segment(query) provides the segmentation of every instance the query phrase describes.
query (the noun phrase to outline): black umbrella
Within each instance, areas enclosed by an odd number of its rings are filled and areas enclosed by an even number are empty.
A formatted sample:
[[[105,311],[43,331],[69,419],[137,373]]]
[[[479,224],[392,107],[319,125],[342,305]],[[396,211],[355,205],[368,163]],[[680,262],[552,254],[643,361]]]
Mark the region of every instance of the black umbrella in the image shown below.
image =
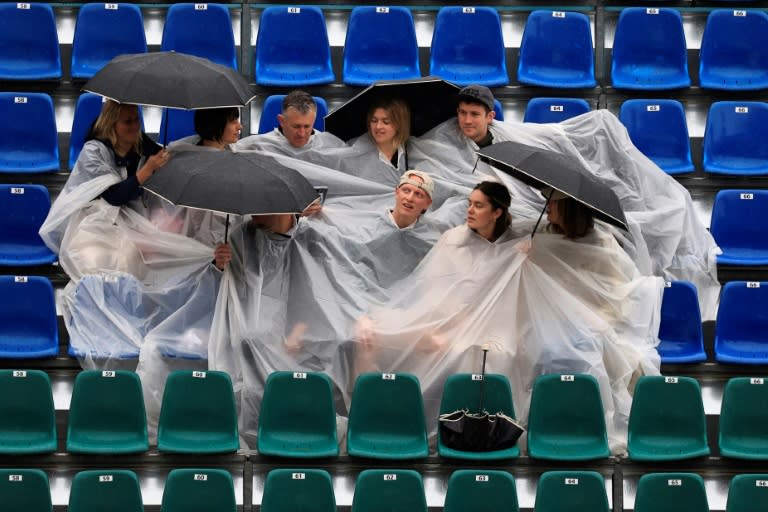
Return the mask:
[[[628,225],[618,197],[614,191],[606,184],[597,180],[572,157],[553,151],[534,147],[516,142],[508,141],[494,144],[481,149],[477,153],[479,158],[490,165],[503,171],[531,186],[540,189],[550,188],[559,191],[592,209],[597,218],[628,231]]]
[[[422,135],[438,124],[456,115],[456,109],[459,87],[440,78],[431,76],[417,79],[377,81],[354,97],[325,116],[325,130],[344,140],[359,136],[367,131],[366,116],[372,102],[382,97],[403,99],[409,105],[411,112],[411,134],[417,136]]]
[[[184,151],[174,155],[162,169],[147,180],[143,185],[145,189],[176,205],[228,214],[249,215],[300,213],[318,197],[318,193],[302,174],[277,162],[274,158],[253,152],[233,153],[229,151]]]

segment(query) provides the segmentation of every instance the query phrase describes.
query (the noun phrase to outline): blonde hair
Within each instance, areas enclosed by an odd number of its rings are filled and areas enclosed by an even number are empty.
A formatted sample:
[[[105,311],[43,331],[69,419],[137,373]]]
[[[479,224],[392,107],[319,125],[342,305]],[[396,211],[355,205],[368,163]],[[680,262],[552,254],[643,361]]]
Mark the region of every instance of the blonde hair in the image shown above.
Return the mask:
[[[133,105],[124,105],[111,100],[106,100],[103,105],[100,113],[94,124],[92,131],[92,136],[96,138],[108,140],[111,144],[114,150],[117,146],[118,141],[117,138],[116,125],[123,107],[138,108]],[[140,131],[137,138],[132,144],[132,148],[136,153],[141,154],[141,145],[142,135]]]
[[[410,131],[411,119],[410,110],[406,102],[402,100],[394,98],[382,98],[373,101],[368,111],[366,120],[368,133],[371,135],[371,121],[376,109],[383,109],[387,111],[392,122],[396,128],[396,133],[393,141],[396,147],[404,145],[410,137]]]

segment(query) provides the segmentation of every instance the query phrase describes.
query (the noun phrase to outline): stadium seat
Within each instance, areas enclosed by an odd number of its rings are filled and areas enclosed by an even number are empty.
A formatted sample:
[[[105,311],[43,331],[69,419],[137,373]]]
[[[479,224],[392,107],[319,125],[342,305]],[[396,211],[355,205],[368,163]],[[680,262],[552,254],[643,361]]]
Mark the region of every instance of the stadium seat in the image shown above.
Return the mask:
[[[59,160],[58,137],[53,104],[51,97],[45,93],[0,92],[0,173],[45,173],[59,170],[60,164]]]
[[[336,428],[336,417],[331,379],[323,373],[278,371],[269,375],[266,382],[259,416],[257,449],[260,454],[288,457],[314,458],[336,456],[339,452]]]
[[[141,9],[136,5],[129,3],[91,3],[82,5],[79,10],[72,44],[71,73],[72,78],[81,79],[90,78],[113,58],[119,55],[143,53],[147,52],[147,46]]]
[[[264,102],[259,120],[258,133],[262,134],[270,132],[275,128],[279,126],[277,115],[282,112],[282,102],[286,95],[269,95]],[[314,125],[314,129],[324,131],[324,118],[328,112],[327,102],[322,98],[317,96],[313,96],[317,106],[317,113]]]
[[[506,376],[499,374],[485,374],[485,382],[474,379],[472,374],[462,373],[449,376],[444,385],[440,408],[440,415],[462,409],[467,409],[471,412],[478,412],[482,384],[483,409],[492,414],[502,412],[508,416],[515,418],[511,387],[509,381]],[[439,454],[444,457],[473,460],[497,460],[519,456],[520,451],[517,445],[510,448],[500,450],[481,452],[462,451],[451,448],[443,444],[442,437],[438,428],[437,450]]]
[[[348,454],[352,456],[386,459],[412,459],[428,456],[427,435],[423,402],[419,381],[414,375],[403,373],[394,374],[366,373],[358,376],[354,385],[349,414],[347,437]]]
[[[638,482],[635,500],[634,512],[709,512],[707,497],[703,479],[700,475],[692,473],[648,473],[641,476]]]
[[[50,207],[50,197],[47,188],[42,185],[16,185],[0,184],[0,202],[3,206],[3,211],[0,217],[0,265],[20,266],[29,265],[41,265],[53,263],[58,257],[44,243],[38,233],[40,228],[48,214]]]
[[[38,469],[0,469],[0,496],[2,500],[2,512],[53,512],[48,476],[46,473]]]
[[[158,449],[163,452],[190,453],[224,453],[237,451],[239,447],[236,407],[231,379],[227,373],[220,371],[194,371],[178,370],[170,373],[167,379],[162,401],[158,431]]]
[[[413,470],[395,469],[366,469],[359,473],[356,481],[352,503],[351,512],[390,512],[395,511],[428,512],[422,477],[419,473]]]
[[[84,144],[89,134],[91,128],[101,111],[104,99],[102,96],[88,92],[79,95],[75,108],[72,127],[70,135],[68,169],[73,169]],[[96,4],[85,4],[88,5],[98,5]]]
[[[673,281],[666,285],[663,296],[659,334],[660,343],[657,347],[662,363],[690,363],[706,361],[707,356],[704,348],[703,339],[702,322],[697,290],[694,285],[686,281]]]
[[[741,459],[768,460],[768,385],[763,378],[739,377],[732,377],[726,384],[721,404],[721,409],[719,417],[719,447],[721,455]]]
[[[194,110],[170,109],[164,109],[164,113],[161,118],[161,122],[158,142],[164,146],[172,142],[185,137],[196,134],[194,126]]]
[[[161,512],[209,512],[213,510],[220,512],[235,512],[237,507],[232,476],[228,471],[221,469],[209,469],[183,468],[170,471],[166,480],[161,503]]]
[[[59,349],[58,328],[54,292],[51,283],[45,276],[13,276],[5,275],[0,277],[0,347],[0,358],[41,358],[57,356]]]
[[[519,508],[514,477],[509,472],[499,470],[465,469],[454,471],[449,477],[443,512],[464,512],[468,511],[477,512],[518,512]]]
[[[756,219],[764,219],[768,213],[768,191],[762,190],[735,190],[720,190],[716,195],[713,203],[710,226],[711,233],[723,253],[717,256],[719,264],[751,266],[768,264],[768,230],[763,222],[755,222]]]
[[[405,7],[359,6],[352,9],[348,23],[343,56],[343,82],[348,85],[357,86],[367,86],[378,80],[410,79],[420,77],[419,52],[414,23],[410,10]]]
[[[604,479],[601,474],[594,471],[548,471],[540,475],[537,485],[534,512],[610,512]]]
[[[430,75],[437,76],[463,87],[470,84],[478,84],[490,87],[506,86],[509,82],[506,64],[505,46],[501,26],[500,17],[496,9],[489,7],[470,7],[449,6],[440,8],[435,22],[430,57]]]
[[[267,474],[260,508],[260,512],[336,512],[336,507],[335,497],[331,478],[329,473],[322,469],[273,469]]]
[[[561,88],[590,88],[596,86],[594,70],[594,53],[592,43],[592,35],[589,18],[584,13],[540,10],[531,13],[527,21],[522,38],[518,66],[518,81],[523,84],[546,87]]]
[[[109,510],[111,512],[144,512],[140,485],[136,474],[131,470],[99,469],[78,472],[73,479],[70,490],[68,512],[100,512]]]
[[[758,10],[718,9],[710,12],[702,35],[699,64],[699,79],[701,88],[728,90],[756,90],[768,87],[768,14]]]
[[[257,85],[266,86],[289,87],[328,84],[336,80],[331,63],[330,49],[324,15],[318,6],[310,6],[288,7],[284,6],[271,6],[264,9],[261,15],[255,50],[255,77]]]
[[[501,103],[498,99],[494,99],[494,107],[495,117],[494,119],[498,121],[504,121],[504,111],[503,107]]]
[[[67,440],[67,451],[73,453],[108,454],[135,453],[148,450],[148,439],[147,422],[141,383],[137,373],[130,371],[84,370],[78,374],[75,380],[69,412]]]
[[[531,400],[528,429],[528,454],[534,458],[553,460],[587,460],[608,457],[610,453],[609,449],[603,408],[598,384],[594,376],[583,374],[569,375],[550,374],[539,376],[534,383]]]
[[[681,14],[677,9],[634,7],[622,10],[618,20],[612,50],[611,78],[613,87],[638,90],[663,90],[689,87],[691,83],[688,71],[686,42]]]
[[[689,137],[685,114],[682,104],[678,100],[664,99],[634,99],[623,102],[619,114],[619,118],[626,128],[633,143],[641,152],[668,174],[673,175],[691,172],[695,170],[692,160]]]
[[[590,106],[586,100],[577,98],[565,98],[537,97],[530,100],[527,105],[524,116],[524,122],[537,123],[557,123],[590,111]]]
[[[710,451],[707,442],[706,424],[701,391],[698,381],[690,377],[641,376],[636,384],[629,419],[628,450],[630,459],[636,461],[661,461],[678,460],[709,455]]]
[[[768,512],[768,474],[739,474],[734,476],[730,483],[726,507],[726,512]]]
[[[8,2],[0,4],[0,80],[54,80],[62,78],[62,68],[56,24],[52,7],[46,3],[24,3]]]
[[[768,282],[729,281],[722,289],[715,327],[715,339],[714,348],[716,361],[725,363],[748,364],[768,364]]]
[[[174,51],[205,58],[222,65],[238,70],[234,36],[230,14],[227,6],[223,4],[207,3],[180,3],[171,5],[167,13],[161,43],[161,51]]]
[[[711,105],[707,118],[703,143],[703,166],[705,171],[710,173],[743,176],[768,175],[768,103],[747,101],[719,101]]]
[[[50,380],[46,372],[39,370],[0,370],[0,454],[11,455],[54,452],[57,447],[57,434],[55,413]]]

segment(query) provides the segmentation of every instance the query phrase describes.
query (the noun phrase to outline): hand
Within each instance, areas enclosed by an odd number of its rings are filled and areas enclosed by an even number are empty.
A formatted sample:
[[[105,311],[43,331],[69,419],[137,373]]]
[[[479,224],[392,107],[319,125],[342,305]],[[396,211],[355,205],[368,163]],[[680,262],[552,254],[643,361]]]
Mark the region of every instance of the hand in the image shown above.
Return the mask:
[[[283,341],[284,347],[289,354],[295,355],[302,351],[304,345],[304,341],[303,339],[305,334],[308,329],[308,325],[303,322],[299,322],[294,326],[289,334]]]
[[[214,254],[214,264],[218,269],[223,271],[230,262],[232,258],[232,253],[231,249],[229,245],[224,243],[220,243],[216,248]]]
[[[361,345],[365,351],[370,351],[373,349],[376,342],[376,337],[374,325],[372,319],[366,315],[362,315],[358,320],[355,326],[355,338]]]
[[[301,216],[306,217],[322,212],[322,203],[316,201],[311,204],[302,212]]]
[[[167,163],[171,156],[171,153],[166,149],[161,149],[159,152],[149,157],[147,162],[153,170],[153,172],[164,166]]]

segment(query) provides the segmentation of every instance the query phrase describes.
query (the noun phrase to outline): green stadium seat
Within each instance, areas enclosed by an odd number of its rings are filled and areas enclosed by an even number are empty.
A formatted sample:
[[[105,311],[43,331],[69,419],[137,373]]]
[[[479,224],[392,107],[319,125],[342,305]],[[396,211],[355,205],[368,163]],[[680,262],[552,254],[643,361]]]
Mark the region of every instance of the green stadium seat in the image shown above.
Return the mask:
[[[0,370],[0,454],[53,453],[57,447],[57,434],[55,412],[50,379],[43,370]]]

